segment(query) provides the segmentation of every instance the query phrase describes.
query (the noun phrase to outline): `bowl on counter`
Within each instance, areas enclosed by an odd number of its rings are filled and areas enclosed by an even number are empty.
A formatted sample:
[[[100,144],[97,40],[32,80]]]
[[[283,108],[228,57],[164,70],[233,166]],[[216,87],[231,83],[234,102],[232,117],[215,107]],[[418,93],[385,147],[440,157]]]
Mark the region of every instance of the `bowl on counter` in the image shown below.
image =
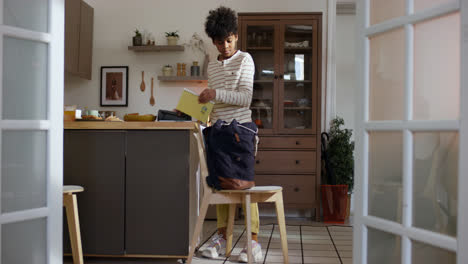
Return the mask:
[[[126,114],[124,117],[124,121],[131,121],[148,122],[155,121],[156,117],[155,115],[149,114],[144,115],[134,114]]]
[[[99,111],[99,116],[103,118],[104,119],[105,119],[111,116],[116,116],[116,111]]]

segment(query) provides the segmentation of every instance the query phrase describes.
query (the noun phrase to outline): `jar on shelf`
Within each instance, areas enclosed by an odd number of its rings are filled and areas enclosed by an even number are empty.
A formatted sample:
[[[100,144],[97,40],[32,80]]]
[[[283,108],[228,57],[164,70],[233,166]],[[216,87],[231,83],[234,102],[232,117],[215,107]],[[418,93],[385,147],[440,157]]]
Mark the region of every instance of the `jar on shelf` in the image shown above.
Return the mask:
[[[163,68],[163,76],[172,76],[173,70],[172,66],[168,65],[165,65]]]
[[[181,63],[181,76],[186,76],[186,64],[185,63]]]
[[[176,75],[179,76],[183,76],[182,73],[182,64],[181,63],[177,63],[177,71]]]
[[[191,76],[200,76],[200,66],[198,66],[198,61],[193,61],[193,65],[191,67]]]

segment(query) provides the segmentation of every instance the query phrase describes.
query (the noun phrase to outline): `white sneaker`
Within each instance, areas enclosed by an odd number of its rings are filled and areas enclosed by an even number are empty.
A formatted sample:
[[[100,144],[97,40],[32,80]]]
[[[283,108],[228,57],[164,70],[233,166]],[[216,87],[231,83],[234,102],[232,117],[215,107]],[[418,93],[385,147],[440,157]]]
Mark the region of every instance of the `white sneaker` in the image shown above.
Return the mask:
[[[255,262],[259,262],[261,261],[263,257],[262,254],[261,245],[257,242],[254,240],[252,240],[252,247],[253,261]],[[238,261],[243,263],[247,263],[248,262],[247,251],[247,246],[245,246],[241,253],[240,253]]]
[[[207,248],[202,251],[202,256],[210,259],[217,258],[221,255],[224,255],[226,252],[226,241],[223,237],[222,235],[216,234],[212,238],[210,243]]]

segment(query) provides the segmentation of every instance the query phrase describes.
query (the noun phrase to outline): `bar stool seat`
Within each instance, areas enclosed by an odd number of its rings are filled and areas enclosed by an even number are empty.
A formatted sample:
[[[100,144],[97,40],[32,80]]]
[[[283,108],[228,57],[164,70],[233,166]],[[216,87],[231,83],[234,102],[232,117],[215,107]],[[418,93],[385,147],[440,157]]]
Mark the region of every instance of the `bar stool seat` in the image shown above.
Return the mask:
[[[83,257],[81,240],[78,211],[76,193],[85,191],[83,187],[74,185],[64,185],[63,188],[63,206],[65,207],[69,232],[70,240],[72,248],[72,255],[74,264],[83,264]]]
[[[64,185],[63,188],[63,194],[67,194],[71,193],[82,192],[84,191],[84,188],[80,186],[74,185]]]

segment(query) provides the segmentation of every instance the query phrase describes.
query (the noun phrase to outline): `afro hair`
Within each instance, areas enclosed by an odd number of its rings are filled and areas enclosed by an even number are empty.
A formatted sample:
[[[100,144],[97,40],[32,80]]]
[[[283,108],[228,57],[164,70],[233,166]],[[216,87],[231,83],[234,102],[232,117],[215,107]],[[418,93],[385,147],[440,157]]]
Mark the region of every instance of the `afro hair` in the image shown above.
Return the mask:
[[[205,30],[208,36],[213,40],[223,40],[233,34],[237,36],[237,31],[238,27],[237,22],[237,15],[235,11],[229,8],[221,6],[214,10],[210,10],[206,20],[205,26]]]

